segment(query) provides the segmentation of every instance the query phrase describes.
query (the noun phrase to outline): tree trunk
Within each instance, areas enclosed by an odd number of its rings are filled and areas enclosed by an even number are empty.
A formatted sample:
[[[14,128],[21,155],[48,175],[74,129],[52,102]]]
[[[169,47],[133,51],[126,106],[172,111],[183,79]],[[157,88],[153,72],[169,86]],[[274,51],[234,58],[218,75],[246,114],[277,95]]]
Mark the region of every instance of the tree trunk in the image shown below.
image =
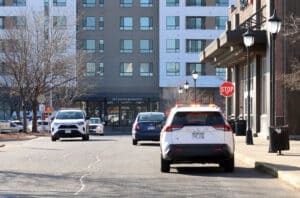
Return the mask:
[[[37,99],[35,96],[34,101],[32,101],[32,112],[33,116],[32,121],[32,131],[34,132],[38,132],[37,127],[37,106],[38,104]]]
[[[23,120],[23,129],[24,133],[27,133],[27,119],[26,106],[23,104],[25,104],[23,100],[22,104],[23,102],[22,106]]]

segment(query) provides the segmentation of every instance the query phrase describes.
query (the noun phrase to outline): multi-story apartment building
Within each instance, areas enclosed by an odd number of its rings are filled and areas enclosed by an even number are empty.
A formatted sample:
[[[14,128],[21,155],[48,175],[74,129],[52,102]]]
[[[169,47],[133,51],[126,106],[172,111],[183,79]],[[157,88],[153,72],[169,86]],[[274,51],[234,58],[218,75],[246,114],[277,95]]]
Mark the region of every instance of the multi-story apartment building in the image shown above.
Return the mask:
[[[120,126],[129,125],[134,119],[136,114],[141,111],[158,111],[159,89],[158,83],[159,79],[159,49],[158,34],[159,22],[158,18],[159,6],[158,1],[146,0],[92,0],[88,1],[84,0],[77,1],[79,21],[78,28],[79,32],[77,38],[79,49],[83,49],[88,55],[86,62],[86,78],[88,90],[88,94],[80,99],[86,106],[88,114],[92,116],[101,116],[107,120],[107,124]]]
[[[34,28],[35,19],[44,19],[45,30],[48,30],[49,32],[45,31],[44,37],[46,43],[49,38],[50,32],[53,28],[67,29],[70,38],[70,42],[69,49],[65,52],[76,54],[76,22],[77,18],[76,13],[76,2],[73,0],[0,0],[0,55],[2,50],[3,44],[5,41],[5,31],[12,29],[19,29],[21,32],[24,26],[30,29],[30,27]],[[1,95],[0,104],[0,119],[9,119],[11,111],[9,103],[8,97]],[[0,63],[0,75],[3,75],[4,67],[10,65],[5,65],[4,63]],[[74,65],[74,71],[76,66]]]
[[[236,7],[232,7],[229,14],[229,29],[203,50],[200,56],[201,62],[208,62],[214,65],[225,65],[228,69],[228,79],[235,84],[235,93],[233,97],[229,98],[227,103],[228,115],[233,114],[237,116],[242,116],[247,122],[247,131],[251,131],[258,136],[265,138],[269,137],[273,127],[287,127],[288,134],[292,136],[300,136],[299,110],[295,107],[299,102],[300,95],[299,90],[290,90],[282,76],[293,72],[292,68],[295,58],[299,58],[299,39],[294,38],[292,43],[287,35],[289,25],[288,22],[291,16],[299,18],[300,14],[300,0],[294,0],[287,1],[281,0],[259,0],[253,1],[241,0],[237,0]],[[282,23],[281,31],[277,33],[276,37],[272,36],[267,24],[273,13],[275,8]],[[243,35],[249,27],[254,31],[254,44],[250,48],[249,57],[246,48],[243,42]],[[271,44],[273,39],[275,47]],[[248,91],[248,82],[250,85]],[[248,63],[247,57],[250,59]]]
[[[213,67],[208,64],[200,63],[199,54],[209,43],[225,31],[228,18],[228,14],[229,6],[236,3],[232,0],[164,0],[160,2],[160,19],[159,23],[160,51],[159,57],[160,63],[160,73],[159,84],[162,89],[162,98],[166,99],[177,93],[177,87],[182,87],[187,80],[190,88],[187,91],[188,96],[178,96],[177,100],[181,100],[188,103],[194,100],[193,94],[194,90],[194,84],[192,76],[194,70],[200,75],[196,81],[196,87],[197,102],[204,103],[215,103],[224,107],[223,100],[219,93],[219,86],[225,79],[225,69],[221,67]]]

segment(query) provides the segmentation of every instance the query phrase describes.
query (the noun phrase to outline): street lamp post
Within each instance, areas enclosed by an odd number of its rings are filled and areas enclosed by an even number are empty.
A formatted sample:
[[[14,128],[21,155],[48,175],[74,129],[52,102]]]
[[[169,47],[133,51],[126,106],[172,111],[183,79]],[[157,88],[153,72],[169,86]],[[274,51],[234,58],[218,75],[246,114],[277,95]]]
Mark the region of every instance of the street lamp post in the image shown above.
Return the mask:
[[[270,60],[270,64],[271,82],[271,104],[270,121],[270,125],[273,126],[275,125],[275,70],[274,57],[275,51],[274,53],[275,45],[275,41],[276,35],[280,30],[281,26],[281,22],[280,18],[276,15],[276,11],[274,8],[274,12],[273,14],[268,20],[268,30],[270,33],[271,41],[270,45],[271,43],[270,49],[271,47]]]
[[[189,88],[189,83],[186,79],[186,83],[185,81],[184,86],[186,97],[185,95],[186,99],[185,97],[186,104],[187,102],[187,91]]]
[[[251,106],[250,104],[251,100],[250,95],[251,77],[250,71],[251,73],[250,66],[250,48],[254,43],[254,34],[252,30],[251,30],[249,26],[248,29],[243,35],[243,39],[245,47],[246,45],[247,51],[247,70],[248,74],[247,89],[247,94],[248,92],[247,99],[247,120],[248,128],[246,132],[246,144],[249,145],[253,145],[253,140],[252,131],[250,123],[250,110]]]
[[[196,80],[197,80],[199,76],[197,72],[195,70],[192,72],[192,76],[194,81],[194,102],[196,105]]]
[[[275,116],[276,111],[275,110],[275,83],[275,66],[274,62],[275,56],[275,44],[276,34],[280,31],[281,27],[281,19],[276,15],[276,11],[274,8],[273,15],[268,19],[267,28],[270,33],[270,82],[270,131],[269,138],[270,142],[269,147],[269,152],[274,152],[273,149],[271,141],[272,142],[273,142],[271,133],[272,131],[271,127],[273,127],[276,125]]]
[[[178,91],[177,89],[179,96],[179,100],[180,98],[180,97],[183,92],[183,88],[180,86],[178,86]]]

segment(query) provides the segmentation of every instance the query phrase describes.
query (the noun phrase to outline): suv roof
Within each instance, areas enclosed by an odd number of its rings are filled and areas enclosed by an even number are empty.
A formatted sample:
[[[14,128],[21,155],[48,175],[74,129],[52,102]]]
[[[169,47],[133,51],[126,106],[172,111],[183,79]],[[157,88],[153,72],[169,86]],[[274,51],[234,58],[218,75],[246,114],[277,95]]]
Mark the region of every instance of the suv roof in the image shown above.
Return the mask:
[[[177,111],[175,112],[180,111],[206,111],[217,112],[221,112],[220,108],[218,106],[212,105],[194,105],[190,106],[177,106],[172,108],[171,111],[172,112]]]

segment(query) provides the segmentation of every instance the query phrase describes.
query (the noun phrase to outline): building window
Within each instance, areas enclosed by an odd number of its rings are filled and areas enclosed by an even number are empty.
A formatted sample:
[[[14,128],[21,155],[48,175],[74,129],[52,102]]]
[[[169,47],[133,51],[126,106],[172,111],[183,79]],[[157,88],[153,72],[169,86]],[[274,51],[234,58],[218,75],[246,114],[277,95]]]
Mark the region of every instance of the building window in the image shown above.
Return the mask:
[[[99,7],[104,7],[104,0],[99,0]]]
[[[153,51],[153,44],[152,40],[140,40],[140,53],[152,53]]]
[[[205,0],[186,0],[186,6],[205,6],[206,5]]]
[[[180,50],[180,40],[178,39],[167,39],[166,42],[166,52],[171,53],[179,52]]]
[[[268,70],[266,64],[266,59],[267,58],[263,57],[261,59],[261,68],[260,66],[261,74],[261,99],[262,97],[261,104],[261,113],[263,114],[267,114],[268,104],[267,99],[268,91],[267,93],[268,87],[268,80],[267,82],[268,76]]]
[[[86,76],[91,77],[91,76],[95,76],[96,70],[96,64],[94,63],[86,63]]]
[[[205,24],[204,19],[205,21],[205,18],[196,16],[192,16],[190,17],[186,17],[186,29],[205,29],[204,24]]]
[[[216,71],[216,76],[220,76],[225,77],[226,75],[226,69],[224,68],[218,68],[217,66]]]
[[[132,7],[132,3],[133,5],[132,0],[120,0],[120,6],[122,7],[129,8],[127,7]]]
[[[166,6],[179,6],[179,0],[166,0]]]
[[[180,23],[179,20],[179,16],[167,16],[166,19],[166,29],[168,30],[172,30],[179,29],[180,24],[178,23]]]
[[[153,5],[153,0],[140,0],[140,7],[152,7]]]
[[[152,17],[140,17],[140,30],[152,30],[153,28],[153,21]]]
[[[14,16],[13,19],[13,27],[17,29],[24,29],[26,25],[26,18],[23,16]]]
[[[85,40],[84,42],[84,46],[83,48],[86,53],[95,53],[96,49],[96,41],[94,40]]]
[[[192,75],[192,72],[195,71],[200,75],[201,73],[201,64],[199,63],[186,63],[186,75],[188,76]]]
[[[0,0],[0,6],[3,6],[4,4],[4,0]]]
[[[96,7],[96,0],[83,0],[83,7]]]
[[[216,0],[216,6],[229,6],[229,4],[228,0]]]
[[[99,30],[103,30],[104,28],[104,18],[105,17],[101,16],[99,18]]]
[[[84,30],[95,30],[96,26],[95,28],[96,24],[96,20],[95,17],[85,17],[83,27]]]
[[[167,76],[179,76],[180,74],[180,63],[178,62],[170,62],[166,63],[166,72]]]
[[[153,64],[151,63],[140,63],[140,76],[146,77],[150,77],[153,76]]]
[[[67,25],[67,20],[66,16],[53,16],[53,27],[60,29],[65,29]]]
[[[121,17],[120,20],[120,30],[132,30],[133,28],[133,17]]]
[[[104,52],[104,40],[99,40],[99,52],[102,53]]]
[[[189,39],[187,40],[186,41],[186,52],[189,53],[197,53],[202,51],[202,47],[204,47],[202,43],[203,41],[199,39]]]
[[[0,17],[0,29],[4,29],[4,17]]]
[[[91,77],[100,76],[104,76],[104,63],[99,63],[99,65],[95,65],[97,64],[93,62],[93,64],[91,61],[90,63],[86,63],[86,76]]]
[[[13,0],[13,6],[26,6],[26,0]]]
[[[120,76],[125,77],[133,76],[133,63],[125,62],[121,63],[120,64]]]
[[[66,0],[53,0],[53,5],[56,6],[66,6]]]
[[[216,19],[216,29],[225,30],[226,28],[226,24],[228,20],[228,17],[224,16],[218,16],[214,19]]]
[[[121,39],[120,46],[120,52],[123,53],[132,53],[133,51],[133,40],[129,40],[123,39],[122,41]]]

